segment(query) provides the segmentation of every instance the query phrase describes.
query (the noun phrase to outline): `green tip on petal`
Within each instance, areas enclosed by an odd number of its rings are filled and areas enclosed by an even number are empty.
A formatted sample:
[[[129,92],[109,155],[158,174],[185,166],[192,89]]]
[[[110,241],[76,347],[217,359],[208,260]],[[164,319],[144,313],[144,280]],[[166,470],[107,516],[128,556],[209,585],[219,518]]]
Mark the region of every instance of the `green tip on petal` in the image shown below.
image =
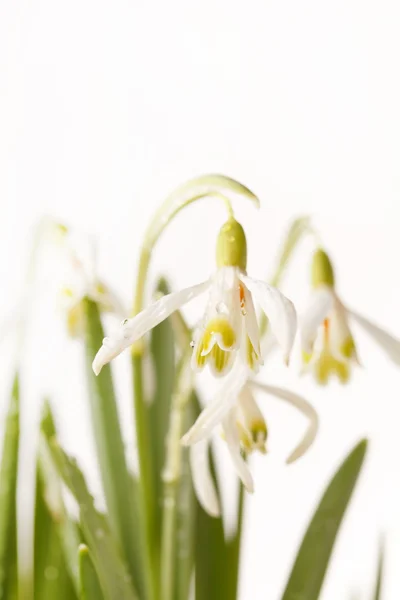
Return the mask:
[[[312,287],[316,288],[321,285],[326,285],[330,287],[333,287],[335,283],[335,279],[332,264],[326,252],[322,249],[318,249],[314,254],[312,262],[312,274],[311,272]]]
[[[246,270],[247,260],[247,246],[246,237],[242,226],[234,218],[230,218],[222,227],[218,235],[217,242],[216,255],[217,267],[232,266],[237,267],[244,271]]]

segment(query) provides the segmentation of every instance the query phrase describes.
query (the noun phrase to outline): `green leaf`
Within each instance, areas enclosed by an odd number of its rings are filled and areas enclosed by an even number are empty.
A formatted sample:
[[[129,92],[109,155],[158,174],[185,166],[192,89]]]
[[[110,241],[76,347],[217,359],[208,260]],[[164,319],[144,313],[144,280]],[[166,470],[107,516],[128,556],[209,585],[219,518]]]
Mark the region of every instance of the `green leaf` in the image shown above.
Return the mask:
[[[74,496],[79,506],[81,524],[84,536],[91,550],[96,571],[99,576],[101,586],[106,600],[136,600],[137,596],[134,591],[132,580],[110,530],[108,519],[94,508],[94,501],[87,488],[84,477],[77,465],[75,460],[69,458],[54,439],[49,441],[50,450],[61,477]]]
[[[85,307],[87,324],[86,329],[86,341],[87,375],[89,386],[90,405],[98,458],[111,527],[125,555],[137,589],[139,594],[143,595],[143,579],[141,567],[142,562],[141,541],[141,529],[138,502],[127,466],[110,366],[106,365],[97,377],[92,372],[92,362],[96,353],[101,346],[104,335],[98,307],[92,300],[85,299]]]
[[[81,541],[81,537],[78,526],[68,514],[65,508],[62,495],[61,482],[47,444],[47,439],[53,437],[56,433],[54,422],[49,405],[46,403],[44,408],[41,426],[41,435],[39,439],[39,449],[37,473],[37,493],[36,500],[39,507],[43,499],[52,522],[52,527],[58,536],[63,553],[68,573],[75,587],[76,594],[79,594],[79,580],[77,550]],[[43,528],[38,521],[35,528],[35,536],[40,535]],[[40,548],[36,550],[40,553]]]
[[[215,518],[207,514],[198,502],[197,505],[196,541],[195,554],[195,590],[196,600],[230,600],[227,580],[230,576],[237,580],[237,573],[231,572],[228,557],[228,550],[225,538],[223,521],[221,517]],[[216,474],[215,461],[212,448],[210,448],[209,456],[210,466],[217,492],[219,492]],[[200,413],[200,406],[196,397],[196,415]]]
[[[236,530],[232,538],[226,542],[227,546],[226,576],[227,584],[227,598],[230,600],[236,600],[238,593],[240,557],[243,519],[243,515],[245,499],[244,487],[240,482],[239,487],[239,499]]]
[[[381,600],[382,588],[383,571],[384,563],[384,549],[382,544],[379,551],[378,565],[376,579],[374,596],[373,597],[374,600]]]
[[[154,486],[156,498],[156,506],[155,517],[157,522],[156,527],[160,541],[162,508],[161,503],[163,491],[162,471],[164,466],[166,437],[168,429],[171,400],[175,379],[175,354],[174,337],[170,319],[166,319],[151,331],[150,346],[151,358],[155,372],[147,374],[154,377],[155,390],[152,401],[148,406],[148,415],[153,455],[152,466],[154,470]],[[170,291],[166,280],[160,279],[157,288],[157,293],[165,295]]]
[[[226,546],[224,534],[224,530],[222,518],[210,517],[198,503],[197,518],[196,537],[195,578],[196,600],[225,600],[226,596]]]
[[[88,547],[83,544],[79,548],[79,567],[81,591],[80,600],[103,600],[104,597],[100,587],[99,579],[93,564]]]
[[[51,513],[45,500],[46,490],[43,479],[38,468],[36,487],[35,518],[34,549],[34,600],[74,600],[78,598],[68,571],[56,521]],[[75,556],[75,564],[77,560]]]
[[[280,283],[293,252],[297,245],[306,233],[310,233],[311,229],[310,217],[306,216],[303,216],[296,219],[292,222],[286,235],[284,243],[281,250],[277,266],[274,274],[270,282],[271,285],[278,286]]]
[[[334,476],[327,488],[313,517],[303,540],[293,567],[286,589],[281,600],[317,600],[319,596],[336,537],[347,506],[350,500],[363,463],[367,447],[367,440],[362,440],[348,456]]]
[[[19,434],[20,422],[19,379],[17,374],[14,380],[10,402],[5,422],[4,440],[0,471],[0,487],[1,491],[0,498],[0,599],[9,600],[15,597],[17,585],[16,581],[17,575],[16,517],[16,497],[18,464]]]
[[[309,216],[303,216],[294,220],[291,224],[285,238],[273,276],[269,279],[270,286],[279,287],[284,274],[294,251],[305,234],[311,232],[311,221]],[[260,332],[262,337],[266,333],[268,326],[268,319],[265,314],[263,314],[260,321]]]

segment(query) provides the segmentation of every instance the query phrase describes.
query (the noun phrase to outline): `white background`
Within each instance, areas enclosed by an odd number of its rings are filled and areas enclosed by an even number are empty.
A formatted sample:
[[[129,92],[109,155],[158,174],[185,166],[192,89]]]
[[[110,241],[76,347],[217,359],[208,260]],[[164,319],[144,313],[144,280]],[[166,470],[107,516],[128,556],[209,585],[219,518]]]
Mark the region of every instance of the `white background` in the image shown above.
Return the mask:
[[[104,1],[3,0],[0,6],[0,218],[1,314],[6,317],[21,293],[32,228],[45,213],[98,238],[100,275],[115,287],[129,306],[139,246],[151,214],[167,194],[184,180],[206,172],[221,172],[242,181],[258,194],[263,205],[260,214],[240,199],[235,205],[249,237],[249,273],[261,278],[272,271],[279,242],[290,217],[311,213],[336,264],[339,291],[344,300],[400,336],[398,261],[400,250],[400,155],[399,4],[393,0],[320,2],[316,0],[250,1]],[[363,365],[346,389],[334,384],[322,390],[272,361],[260,378],[296,389],[311,400],[321,415],[320,435],[309,455],[288,469],[282,460],[301,434],[304,421],[274,399],[261,399],[270,427],[269,455],[252,461],[257,493],[248,502],[244,559],[241,577],[241,599],[278,600],[306,524],[323,488],[344,455],[362,435],[371,439],[367,465],[342,529],[322,594],[322,600],[370,598],[380,534],[385,532],[387,556],[384,600],[394,600],[400,596],[400,518],[399,431],[400,375],[362,333],[354,328]],[[53,397],[65,446],[80,457],[95,488],[90,429],[81,372],[80,343],[68,341],[53,303],[42,298],[32,310],[35,316],[24,360],[24,436],[22,504],[27,503],[32,475],[32,444],[40,397],[46,392]],[[223,208],[210,200],[186,210],[164,235],[154,258],[152,274],[167,273],[176,288],[203,280],[213,268],[214,237],[224,218]],[[301,306],[307,296],[307,269],[313,242],[304,242],[285,283],[288,295]],[[2,393],[9,387],[9,344],[2,343]],[[120,393],[127,440],[131,440],[129,395]],[[195,319],[201,302],[187,312]]]

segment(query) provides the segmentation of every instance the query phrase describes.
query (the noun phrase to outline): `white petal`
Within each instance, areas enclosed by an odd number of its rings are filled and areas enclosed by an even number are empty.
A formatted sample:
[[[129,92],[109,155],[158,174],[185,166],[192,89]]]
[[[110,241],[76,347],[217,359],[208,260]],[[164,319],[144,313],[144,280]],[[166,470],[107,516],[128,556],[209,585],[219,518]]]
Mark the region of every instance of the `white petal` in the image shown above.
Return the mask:
[[[190,445],[208,437],[216,425],[222,421],[226,414],[236,402],[239,394],[248,379],[249,369],[238,360],[230,372],[225,378],[223,383],[212,402],[207,405],[189,431],[183,437],[181,442],[185,445]]]
[[[242,274],[239,276],[252,293],[269,319],[270,320],[271,328],[279,343],[283,351],[285,360],[287,363],[292,348],[296,332],[297,324],[297,320],[296,311],[292,302],[287,298],[277,289],[262,281],[256,280]]]
[[[203,440],[190,447],[190,462],[194,489],[198,500],[201,505],[207,513],[214,517],[220,516],[220,507],[218,497],[210,469],[208,452],[209,445],[207,440]]]
[[[250,381],[251,385],[256,388],[264,391],[269,394],[279,398],[287,402],[299,410],[309,421],[309,425],[301,441],[287,458],[286,463],[289,464],[299,459],[307,451],[314,441],[318,432],[319,422],[319,418],[317,413],[313,406],[302,397],[289,390],[273,386],[268,385],[254,381]]]
[[[253,493],[254,489],[253,478],[247,465],[241,454],[240,442],[236,422],[236,409],[231,409],[224,419],[222,423],[224,433],[227,445],[236,470],[240,478],[249,493]]]
[[[319,327],[327,317],[333,307],[334,301],[334,294],[332,288],[325,286],[320,286],[312,292],[308,305],[303,315],[299,320],[299,324],[302,348],[307,354],[311,354],[317,333]]]
[[[272,353],[278,348],[276,339],[272,332],[268,331],[267,332],[261,341],[261,355],[265,361],[267,356],[268,356]]]
[[[388,356],[396,365],[400,366],[400,340],[370,321],[360,314],[348,309],[348,312],[358,324],[362,326],[365,330],[384,351]]]
[[[244,298],[245,308],[245,314],[244,316],[246,332],[257,355],[259,359],[261,355],[260,346],[260,336],[256,313],[251,293],[243,283]]]
[[[146,333],[165,319],[173,312],[206,290],[211,283],[208,281],[165,296],[164,296],[134,317],[126,320],[115,330],[111,336],[104,339],[102,347],[99,350],[93,362],[92,368],[97,376],[102,367],[116,357],[125,349],[139,339]]]

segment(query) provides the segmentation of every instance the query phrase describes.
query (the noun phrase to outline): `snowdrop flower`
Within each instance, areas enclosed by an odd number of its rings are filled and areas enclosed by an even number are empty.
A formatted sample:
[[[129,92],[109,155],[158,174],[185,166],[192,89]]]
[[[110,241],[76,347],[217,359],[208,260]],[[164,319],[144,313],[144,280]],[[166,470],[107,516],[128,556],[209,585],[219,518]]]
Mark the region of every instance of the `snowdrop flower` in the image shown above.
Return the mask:
[[[304,371],[311,371],[319,384],[326,384],[331,376],[336,376],[343,384],[349,380],[352,364],[359,364],[355,342],[349,326],[349,319],[352,318],[362,326],[386,352],[395,363],[400,365],[400,341],[396,339],[360,315],[346,308],[341,301],[335,290],[335,282],[333,268],[328,256],[321,248],[314,253],[312,265],[312,292],[307,309],[300,321],[300,331]]]
[[[314,408],[303,398],[288,390],[247,379],[248,371],[239,365],[235,369],[227,376],[214,401],[205,408],[193,426],[182,439],[182,443],[190,447],[190,461],[194,488],[199,501],[205,510],[213,516],[218,516],[220,512],[219,503],[209,466],[208,454],[210,438],[217,425],[222,424],[222,436],[226,442],[233,463],[238,475],[248,492],[252,493],[254,489],[253,479],[248,464],[245,459],[250,454],[257,451],[263,454],[267,452],[267,439],[268,431],[265,419],[253,395],[253,390],[257,389],[283,400],[300,410],[309,421],[309,426],[303,438],[286,460],[288,465],[303,456],[315,439],[318,428],[318,416]]]
[[[103,366],[182,306],[204,292],[208,292],[208,304],[203,318],[194,335],[192,362],[192,366],[195,371],[200,371],[208,364],[215,376],[224,376],[230,371],[237,354],[240,353],[249,369],[256,372],[262,362],[259,329],[253,299],[257,301],[268,317],[274,334],[283,351],[285,360],[288,361],[296,330],[296,313],[292,303],[274,287],[246,275],[247,251],[246,238],[242,227],[232,216],[220,230],[217,241],[217,270],[209,280],[177,292],[164,296],[131,319],[126,319],[115,332],[105,339],[93,362],[93,370],[97,375]]]
[[[95,261],[93,244],[86,238],[79,237],[63,225],[58,225],[57,228],[59,241],[64,255],[63,266],[60,270],[62,282],[60,286],[59,299],[61,310],[65,314],[68,333],[72,337],[77,337],[83,334],[85,323],[84,305],[83,300],[87,298],[97,303],[101,311],[110,312],[121,315],[122,311],[121,305],[116,297],[105,284],[98,279],[96,275]]]

